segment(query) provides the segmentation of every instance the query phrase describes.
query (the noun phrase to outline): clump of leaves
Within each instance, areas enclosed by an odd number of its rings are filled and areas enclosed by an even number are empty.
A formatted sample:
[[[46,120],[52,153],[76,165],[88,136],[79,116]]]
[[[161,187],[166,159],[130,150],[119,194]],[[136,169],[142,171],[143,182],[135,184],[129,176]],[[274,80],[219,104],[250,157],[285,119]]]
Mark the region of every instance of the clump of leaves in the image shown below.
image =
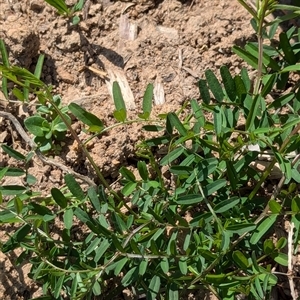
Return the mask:
[[[80,19],[78,15],[75,15],[76,12],[81,11],[84,5],[85,0],[79,0],[72,8],[68,8],[64,0],[43,0],[46,2],[50,5],[55,8],[60,15],[63,15],[69,18],[72,18],[72,22],[74,26],[80,22]]]
[[[298,70],[298,49],[291,41],[296,29],[291,29],[275,48],[264,45],[264,38],[273,36],[275,25],[268,27],[264,22],[264,18],[274,6],[273,2],[265,0],[258,3],[259,9],[254,12],[259,38],[257,44],[248,44],[245,49],[235,47],[235,51],[260,72],[253,88],[246,69],[242,69],[239,75],[232,76],[226,66],[220,68],[220,79],[210,70],[205,71],[205,77],[199,81],[200,100],[192,99],[189,103],[186,119],[181,120],[179,113],[169,113],[154,121],[150,119],[152,99],[152,85],[148,86],[144,96],[142,112],[137,120],[128,120],[126,108],[118,83],[113,83],[113,92],[116,109],[114,115],[118,122],[115,126],[139,122],[144,123],[144,130],[157,132],[157,137],[141,141],[139,146],[138,179],[129,168],[121,167],[122,189],[118,192],[113,190],[103,177],[84,146],[85,142],[79,140],[45,85],[27,72],[1,64],[2,76],[21,84],[30,79],[30,87],[43,105],[50,103],[84,151],[102,183],[98,186],[91,186],[85,191],[70,173],[64,176],[65,187],[51,189],[51,194],[41,200],[29,187],[18,192],[5,187],[0,190],[3,195],[10,196],[9,200],[1,204],[0,223],[19,223],[19,227],[2,245],[1,249],[5,253],[19,247],[24,250],[17,260],[17,264],[30,257],[31,277],[43,285],[44,299],[90,299],[98,295],[109,299],[119,295],[126,286],[137,299],[145,294],[147,299],[179,299],[194,290],[205,289],[213,293],[220,299],[235,299],[239,294],[247,295],[248,299],[267,299],[274,288],[279,288],[278,265],[288,267],[289,272],[293,271],[290,264],[293,246],[299,243],[299,217],[300,209],[297,185],[300,181],[298,148],[300,144],[299,89],[296,84],[287,94],[283,88],[289,79],[289,73]],[[90,139],[107,131],[102,121],[76,104],[69,104],[68,110],[87,126],[92,135]],[[284,219],[296,229],[289,241],[284,237],[273,240],[274,229]],[[270,195],[264,187],[276,163],[282,172]],[[50,233],[56,221],[60,219],[64,226],[59,239],[55,239]],[[264,169],[257,169],[258,159],[267,150],[269,161]],[[78,223],[87,226],[85,231],[78,240],[72,233]],[[156,148],[165,148],[168,152],[162,157],[156,156]],[[265,100],[275,92],[280,93],[273,102]],[[9,174],[9,166],[0,171],[1,178]],[[162,167],[170,174],[168,182],[162,172]],[[113,288],[106,287],[113,278]],[[54,207],[48,207],[49,199],[54,203]],[[291,292],[295,291],[290,280]]]
[[[68,111],[68,107],[62,107],[61,100],[60,96],[53,96],[53,103],[55,103],[55,109],[52,104],[48,103],[48,105],[40,105],[37,109],[37,113],[33,116],[29,117],[25,119],[24,124],[26,128],[29,132],[35,136],[34,141],[39,147],[40,151],[45,152],[52,150],[55,152],[60,152],[62,146],[58,142],[64,141],[66,137],[66,133],[68,129],[67,125],[65,124],[66,120],[71,125],[71,120],[67,113]],[[58,108],[64,117],[64,121],[57,113]]]

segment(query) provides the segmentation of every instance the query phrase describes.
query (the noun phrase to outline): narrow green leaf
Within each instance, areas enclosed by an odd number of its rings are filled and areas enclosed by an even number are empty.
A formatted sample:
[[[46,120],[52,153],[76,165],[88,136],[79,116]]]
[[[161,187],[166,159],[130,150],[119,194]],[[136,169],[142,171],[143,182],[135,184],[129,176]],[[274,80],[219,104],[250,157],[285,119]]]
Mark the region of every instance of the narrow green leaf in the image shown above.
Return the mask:
[[[9,63],[7,50],[4,42],[1,38],[0,41],[0,51],[3,65],[6,67],[9,67]]]
[[[80,11],[83,7],[85,3],[85,0],[80,0],[74,5],[73,10],[76,11]]]
[[[228,160],[226,160],[226,166],[228,178],[230,182],[231,188],[234,190],[236,190],[238,179],[238,174],[236,170],[232,161]]]
[[[227,66],[223,66],[220,68],[220,72],[224,86],[227,95],[232,102],[235,102],[236,98],[237,95],[236,90],[235,82],[230,73]]]
[[[271,91],[274,87],[277,80],[277,75],[278,74],[274,73],[270,75],[264,75],[266,76],[264,82],[264,86],[261,92],[261,96],[264,97],[266,97]]]
[[[223,115],[222,108],[218,106],[217,105],[214,109],[214,128],[217,136],[219,136],[222,132],[224,128],[223,127]]]
[[[163,126],[155,125],[144,125],[143,128],[145,131],[156,132],[158,132],[164,130],[164,127]]]
[[[142,276],[146,273],[148,265],[148,260],[142,260],[139,265],[139,275]]]
[[[176,128],[180,135],[185,136],[187,135],[187,131],[179,119],[177,115],[173,112],[167,115],[167,118],[172,126]]]
[[[126,264],[128,260],[128,258],[126,257],[122,258],[121,259],[114,263],[110,266],[108,266],[108,270],[112,269],[113,271],[114,269],[114,275],[117,276],[118,276]]]
[[[121,90],[119,85],[117,81],[115,81],[114,80],[112,89],[114,102],[116,109],[116,111],[125,111],[126,114],[126,107]]]
[[[40,79],[42,71],[45,55],[44,54],[40,54],[35,68],[34,75],[39,79]]]
[[[67,209],[64,213],[63,217],[65,228],[69,230],[69,228],[70,230],[73,224],[73,209],[71,208],[69,209]]]
[[[147,181],[149,178],[149,176],[146,163],[143,161],[138,161],[137,166],[139,173],[141,177],[144,181]]]
[[[0,168],[0,180],[3,179],[4,176],[8,176],[6,175],[8,170],[9,170],[9,167],[8,166],[6,167]],[[23,173],[21,175],[25,174],[24,173],[24,171],[23,170],[19,170]],[[17,176],[19,176],[18,174]]]
[[[160,288],[161,282],[160,277],[158,275],[154,275],[151,280],[149,285],[149,289],[147,293],[147,299],[151,300],[155,300]]]
[[[90,255],[93,251],[94,252],[96,248],[100,245],[101,239],[102,238],[95,238],[95,239],[91,241],[89,245],[86,249],[85,251],[86,255]]]
[[[4,41],[1,38],[0,40],[0,51],[2,59],[2,62],[5,67],[9,67],[9,63],[8,56]],[[7,100],[8,98],[8,93],[7,82],[7,78],[3,76],[2,79],[2,90],[4,95]]]
[[[143,119],[148,119],[151,113],[152,109],[153,90],[153,85],[149,83],[144,94],[142,106],[143,110],[143,114],[145,118]]]
[[[106,252],[110,246],[111,244],[105,239],[106,240],[102,240],[100,244],[99,243],[98,248],[95,249],[95,253],[94,260],[97,264],[99,261]],[[119,273],[114,275],[117,275],[115,276],[119,275]],[[127,257],[125,262],[126,264],[127,259]]]
[[[26,69],[15,66],[7,67],[0,65],[0,69],[2,73],[2,75],[6,77],[10,80],[21,86],[25,86],[25,82],[28,81],[33,85],[37,87],[46,88],[48,87],[40,80],[34,76],[31,72]]]
[[[139,267],[135,266],[131,268],[123,277],[121,281],[121,284],[125,287],[129,285],[137,279],[138,275],[138,268]]]
[[[202,99],[205,104],[209,104],[211,100],[210,94],[209,91],[207,84],[207,81],[202,79],[200,79],[198,83],[198,85],[200,93]]]
[[[268,230],[272,227],[276,220],[277,219],[277,215],[273,215],[269,216],[259,224],[255,231],[252,235],[250,239],[250,243],[253,244],[257,244],[257,242],[259,242]]]
[[[233,233],[229,231],[225,230],[222,233],[222,240],[221,245],[220,247],[222,252],[226,252],[229,248],[231,243],[231,239],[233,235]]]
[[[66,174],[64,177],[64,179],[68,188],[73,195],[74,196],[78,199],[81,200],[85,199],[85,194],[83,191],[81,187],[71,174]]]
[[[189,248],[192,234],[192,231],[191,231],[186,234],[183,246],[183,250],[185,251]]]
[[[177,253],[177,249],[176,244],[178,232],[174,232],[171,234],[171,238],[170,236],[167,248],[167,251],[166,251],[168,255],[170,255],[175,256]]]
[[[241,76],[247,92],[249,92],[251,88],[251,81],[249,76],[248,71],[247,69],[243,67],[241,71]]]
[[[67,199],[62,193],[59,189],[55,188],[52,188],[51,190],[51,194],[55,202],[62,208],[66,208],[67,206]]]
[[[238,103],[239,103],[244,100],[246,93],[247,95],[247,90],[243,80],[241,76],[238,75],[234,77],[235,84],[236,88],[236,92],[239,100]]]
[[[0,191],[4,196],[19,195],[25,192],[26,191],[26,187],[17,185],[3,185],[1,186],[0,187]]]
[[[255,277],[255,287],[257,292],[259,296],[258,300],[259,299],[264,299],[265,297],[264,293],[261,286],[261,281],[260,283],[259,277]]]
[[[91,113],[87,111],[80,106],[75,103],[71,103],[68,107],[69,109],[73,114],[76,118],[85,124],[91,127],[99,129],[98,130],[99,133],[104,127],[103,123],[98,117]]]
[[[162,259],[160,263],[160,266],[163,272],[166,274],[169,272],[169,262],[167,257],[166,257]]]
[[[56,8],[59,14],[69,14],[69,10],[67,6],[63,0],[45,0],[46,2],[55,8]]]
[[[161,159],[160,164],[162,166],[170,164],[180,156],[186,150],[182,147],[178,147],[173,150]]]
[[[300,63],[295,64],[290,66],[288,66],[282,69],[280,73],[292,72],[295,71],[300,71]]]
[[[218,102],[222,102],[224,98],[223,88],[222,87],[214,73],[210,70],[206,70],[205,72],[205,76],[207,81],[208,86],[215,98]]]
[[[178,264],[180,272],[184,275],[186,275],[188,270],[187,265],[187,259],[185,258],[180,258]]]
[[[178,285],[174,284],[176,283],[171,283],[168,288],[168,300],[179,300],[179,296]]]
[[[204,194],[206,197],[211,195],[215,192],[219,190],[227,184],[227,180],[225,179],[219,179],[203,187],[203,190]]]
[[[225,281],[227,277],[226,274],[220,273],[222,274],[209,274],[205,276],[206,281],[210,283],[217,284],[219,284]]]
[[[263,51],[263,64],[268,67],[275,71],[279,71],[280,69],[280,67],[276,61],[270,56],[274,55],[273,53],[269,54],[265,51]],[[258,48],[258,44],[256,43],[247,43],[245,47],[245,50],[255,57],[258,57],[259,53]]]
[[[281,171],[284,173],[287,179],[290,179],[292,175],[292,171],[291,162],[286,158],[281,155],[278,151],[274,151],[274,154],[280,166]]]
[[[237,234],[241,235],[247,232],[253,231],[256,227],[256,225],[254,224],[247,224],[249,223],[243,224],[237,224],[228,226],[226,229],[228,231],[230,231]]]
[[[186,195],[178,197],[175,201],[177,204],[186,205],[190,205],[198,203],[202,201],[203,201],[203,197],[199,194],[188,194],[190,195]]]
[[[112,213],[112,216],[113,222],[115,225],[115,229],[121,234],[122,234],[127,231],[128,228],[127,227],[125,223],[122,219],[118,214],[118,213],[113,212],[115,213]]]
[[[280,45],[283,51],[284,55],[285,58],[287,62],[291,65],[295,65],[297,62],[297,60],[295,56],[291,45],[287,36],[286,32],[281,32],[279,35],[279,37]]]
[[[191,101],[191,105],[194,115],[198,122],[200,126],[200,127],[204,127],[205,123],[205,119],[202,109],[198,103],[195,99],[192,99]]]
[[[197,164],[197,178],[199,182],[201,182],[207,179],[209,175],[213,173],[216,169],[218,164],[218,160],[215,158],[209,158],[203,160]]]
[[[258,265],[257,259],[255,253],[255,251],[252,251],[251,255],[251,259],[253,267],[252,267],[255,274],[259,273],[260,271],[260,267]]]
[[[171,166],[169,170],[172,174],[179,175],[190,175],[193,171],[193,167],[183,166]]]
[[[252,55],[247,51],[237,46],[233,46],[232,51],[244,60],[251,66],[256,69],[258,68],[258,58]],[[264,74],[266,73],[266,69],[264,65],[263,65],[262,69]]]
[[[230,210],[232,208],[237,206],[237,205],[240,201],[240,199],[236,197],[235,197],[228,199],[224,200],[216,205],[214,208],[215,213],[224,213],[226,211]]]
[[[74,210],[74,212],[75,216],[81,221],[89,227],[94,233],[103,235],[107,236],[111,236],[111,231],[105,227],[88,215],[85,211],[78,207]]]
[[[60,297],[65,278],[65,274],[64,273],[62,274],[56,278],[55,283],[54,293],[53,295],[55,299],[58,299]]]
[[[294,93],[289,93],[285,95],[283,95],[281,96],[270,103],[269,108],[273,108],[277,109],[284,106],[285,105],[290,102],[294,99],[295,95]]]
[[[22,200],[18,197],[15,197],[14,200],[14,206],[18,215],[20,215],[20,212],[21,214],[23,208],[23,204]]]
[[[241,251],[237,250],[233,252],[232,256],[234,261],[238,266],[239,267],[243,270],[247,270],[249,265],[248,259],[245,256]]]
[[[13,88],[12,92],[15,97],[22,102],[25,100],[28,100],[28,96],[29,94],[28,89],[24,87],[23,91],[22,92],[19,88],[15,87],[16,88]]]
[[[8,146],[4,144],[2,144],[1,147],[5,153],[6,153],[13,158],[14,158],[18,160],[23,161],[25,160],[25,156],[19,152]]]
[[[94,187],[90,187],[87,192],[89,198],[93,206],[98,213],[101,213],[101,205],[100,200]]]
[[[259,114],[258,112],[259,108],[259,104],[261,99],[260,100],[261,96],[260,95],[256,95],[253,99],[251,107],[249,113],[247,117],[246,124],[245,123],[246,130],[251,130],[254,125],[254,122],[256,118]]]

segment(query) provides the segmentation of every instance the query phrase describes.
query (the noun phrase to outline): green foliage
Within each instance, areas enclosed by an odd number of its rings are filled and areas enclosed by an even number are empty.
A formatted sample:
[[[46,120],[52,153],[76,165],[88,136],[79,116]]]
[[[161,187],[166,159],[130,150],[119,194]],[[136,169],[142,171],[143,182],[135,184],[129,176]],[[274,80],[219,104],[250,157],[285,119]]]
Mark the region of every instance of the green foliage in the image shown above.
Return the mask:
[[[80,19],[78,15],[75,15],[76,12],[81,11],[84,5],[85,0],[79,0],[72,8],[68,8],[64,0],[43,0],[46,2],[50,5],[55,8],[60,15],[64,15],[70,18],[72,18],[72,24],[75,25],[79,23],[80,21]]]
[[[257,11],[251,10],[259,39],[257,43],[248,43],[244,49],[234,46],[234,51],[260,73],[253,87],[246,68],[233,77],[226,66],[221,67],[218,75],[208,69],[198,84],[202,101],[193,99],[178,112],[171,112],[155,120],[151,120],[153,85],[148,85],[143,98],[142,111],[136,120],[129,119],[125,103],[118,82],[113,83],[116,124],[107,128],[102,120],[74,103],[62,108],[60,97],[52,97],[50,88],[40,81],[38,71],[33,74],[26,70],[9,65],[2,42],[2,63],[0,67],[2,77],[24,88],[19,94],[34,93],[40,102],[36,114],[23,121],[26,129],[33,134],[40,150],[47,151],[69,131],[77,141],[94,168],[102,184],[91,186],[84,190],[71,173],[64,176],[64,187],[52,187],[50,195],[43,197],[39,191],[34,191],[29,183],[18,186],[0,186],[0,224],[18,224],[18,228],[1,243],[1,250],[5,253],[17,248],[23,251],[16,260],[17,265],[29,258],[31,265],[30,277],[43,285],[44,299],[91,299],[99,295],[111,300],[126,287],[132,290],[137,298],[144,294],[149,299],[180,299],[189,290],[208,289],[222,299],[234,299],[241,293],[252,299],[267,299],[278,280],[273,270],[277,264],[287,266],[289,258],[284,250],[288,240],[284,237],[275,241],[271,238],[275,227],[283,216],[295,225],[294,244],[299,244],[300,226],[299,215],[300,209],[297,185],[300,179],[298,158],[291,155],[299,148],[300,110],[298,85],[286,93],[285,86],[290,83],[289,74],[299,70],[298,43],[292,42],[292,36],[298,32],[293,28],[281,35],[277,46],[263,45],[264,38],[273,38],[278,20],[267,28],[263,22],[264,17],[278,5],[271,1],[261,1]],[[115,127],[138,121],[144,125],[143,130],[155,133],[155,137],[141,141],[137,146],[137,175],[123,165],[120,169],[121,191],[112,190],[91,158],[83,144]],[[276,162],[281,170],[281,181],[271,196],[265,193],[264,185],[268,180]],[[70,113],[88,127],[86,131],[93,134],[83,143],[72,130]],[[7,145],[1,145],[4,151],[27,167],[33,154],[23,155]],[[8,166],[0,169],[0,180],[6,176],[29,176],[26,171]],[[254,167],[263,151],[268,151],[269,165],[262,171]],[[2,80],[2,88],[8,96],[14,94]],[[274,101],[266,101],[266,96],[272,96],[275,90],[279,94]],[[50,233],[54,229],[60,231],[58,240]],[[113,278],[116,285],[113,289],[106,286]],[[78,236],[74,235],[74,229],[85,228]],[[41,61],[36,68],[41,71]],[[25,102],[26,97],[16,97]]]
[[[67,107],[61,107],[61,98],[57,95],[53,100],[54,105],[49,103],[48,105],[42,105],[37,108],[37,114],[26,119],[25,118],[24,124],[26,128],[29,132],[35,136],[34,141],[42,152],[46,152],[52,150],[60,152],[61,148],[60,145],[56,143],[65,140],[66,136],[67,128],[68,130],[67,124],[71,123],[70,117],[66,114],[67,110]],[[59,116],[57,113],[57,109],[59,109],[61,113]]]

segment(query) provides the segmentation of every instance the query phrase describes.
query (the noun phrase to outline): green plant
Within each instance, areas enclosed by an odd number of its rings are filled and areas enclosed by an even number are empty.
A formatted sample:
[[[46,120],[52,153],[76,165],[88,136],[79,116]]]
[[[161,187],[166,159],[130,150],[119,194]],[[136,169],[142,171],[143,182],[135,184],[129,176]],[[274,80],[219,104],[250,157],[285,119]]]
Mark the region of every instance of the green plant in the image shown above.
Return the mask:
[[[79,16],[75,15],[76,12],[81,11],[84,5],[85,1],[83,0],[79,0],[72,8],[68,8],[64,0],[43,0],[46,2],[50,5],[54,7],[60,15],[63,15],[69,18],[72,18],[72,22],[74,26],[80,22],[80,20]]]
[[[91,185],[85,192],[72,174],[64,175],[65,187],[51,189],[50,195],[44,196],[27,186],[1,187],[1,195],[8,197],[6,201],[1,198],[0,222],[19,224],[18,229],[2,243],[1,249],[5,253],[19,247],[24,250],[17,260],[17,264],[29,257],[32,265],[31,277],[43,285],[44,299],[90,299],[98,295],[113,299],[127,286],[137,298],[145,294],[147,299],[178,299],[191,290],[208,289],[220,299],[234,299],[240,294],[247,295],[248,299],[269,299],[272,289],[278,282],[276,265],[288,266],[288,271],[292,271],[290,263],[293,247],[299,243],[299,215],[300,209],[297,185],[300,181],[298,151],[300,143],[299,88],[296,83],[287,93],[284,88],[289,81],[289,73],[299,71],[298,44],[291,42],[295,29],[291,29],[282,36],[277,47],[263,44],[265,39],[274,38],[275,24],[264,23],[264,18],[277,4],[267,0],[257,2],[257,11],[251,10],[258,32],[258,43],[248,43],[244,50],[235,46],[233,50],[259,71],[253,88],[246,68],[233,77],[226,66],[220,68],[220,79],[210,70],[205,71],[205,77],[198,82],[202,102],[193,99],[178,112],[159,116],[157,120],[150,120],[153,87],[149,84],[144,95],[143,112],[134,120],[128,120],[126,108],[118,83],[113,84],[116,124],[106,128],[101,120],[72,102],[67,110],[87,126],[92,136],[85,141],[80,140],[70,125],[69,120],[51,94],[51,90],[32,73],[3,62],[0,68],[3,77],[36,94],[46,113],[60,118],[84,152],[99,177],[100,185]],[[142,123],[144,130],[156,132],[158,136],[139,142],[137,168],[139,176],[124,166],[119,170],[122,177],[122,190],[114,191],[107,182],[84,146],[86,142],[117,126],[129,125],[133,122]],[[272,239],[275,228],[283,219],[289,221],[292,228],[289,241],[284,237]],[[282,171],[270,195],[264,187],[276,163]],[[49,230],[59,219],[61,223],[60,238],[54,239]],[[256,169],[259,159],[267,151],[269,161],[263,169]],[[14,170],[10,166],[0,169],[0,178],[12,175]],[[84,225],[85,230],[79,239],[73,236],[72,229]],[[15,150],[2,146],[13,157],[21,157]],[[266,100],[275,90],[280,93],[273,101]],[[295,291],[290,279],[291,293]],[[180,117],[183,110],[185,117]]]
[[[33,116],[29,117],[25,119],[24,124],[27,130],[35,136],[34,141],[42,152],[46,152],[52,150],[55,152],[60,152],[62,146],[56,142],[64,141],[66,137],[67,128],[66,121],[71,125],[71,118],[67,115],[68,109],[67,107],[62,107],[61,102],[61,98],[58,96],[53,96],[53,103],[55,103],[56,108],[50,103],[47,105],[40,105],[37,109],[37,113]],[[59,109],[65,120],[62,120],[61,116],[56,113],[57,109]]]

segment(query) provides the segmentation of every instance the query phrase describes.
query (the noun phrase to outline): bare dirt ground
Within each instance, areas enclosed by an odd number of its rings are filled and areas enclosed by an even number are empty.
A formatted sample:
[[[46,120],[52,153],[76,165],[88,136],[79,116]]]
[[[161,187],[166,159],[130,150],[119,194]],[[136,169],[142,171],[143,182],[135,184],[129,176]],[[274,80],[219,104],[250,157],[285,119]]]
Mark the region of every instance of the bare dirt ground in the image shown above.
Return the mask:
[[[0,0],[0,38],[4,39],[9,51],[10,63],[33,70],[39,54],[44,53],[46,57],[41,80],[54,86],[54,94],[60,94],[65,105],[74,101],[101,118],[107,126],[114,123],[113,117],[114,105],[105,80],[86,67],[91,67],[105,71],[112,80],[113,73],[127,81],[134,97],[134,101],[127,104],[132,116],[140,112],[142,97],[148,83],[162,86],[164,91],[164,103],[156,105],[153,114],[177,110],[186,101],[192,98],[199,99],[197,80],[202,77],[206,69],[216,70],[224,64],[228,66],[233,74],[239,72],[242,66],[241,60],[231,52],[231,47],[235,44],[241,45],[254,38],[253,31],[249,23],[250,17],[238,1],[210,0],[181,1],[175,0],[152,0],[113,1],[105,0],[91,1],[82,15],[83,20],[76,26],[72,26],[68,20],[58,16],[50,6],[40,0],[23,1],[13,0]],[[93,141],[89,149],[97,164],[111,183],[117,179],[119,166],[130,165],[129,159],[134,153],[136,142],[144,137],[138,126],[134,125],[110,131],[107,135]],[[0,255],[0,299],[27,299],[39,295],[39,287],[32,283],[28,277],[29,265],[22,265],[16,269],[14,264],[17,254],[8,256]],[[63,175],[61,170],[35,162],[29,171],[38,178],[39,190],[49,191],[49,187],[61,185]],[[67,159],[69,167],[82,174],[93,178],[93,174],[89,166],[77,151],[76,144],[67,140],[60,157]],[[17,150],[25,153],[28,148],[7,120],[2,119],[0,126],[0,141],[14,146]],[[13,104],[4,104],[1,98],[1,109],[12,111],[22,120],[28,115],[26,108]],[[127,19],[137,31],[131,40],[120,30],[120,18]],[[8,157],[1,152],[0,166],[7,165]],[[2,229],[0,240],[6,239],[6,234]],[[76,129],[79,133],[81,128],[78,123]],[[82,132],[81,139],[86,136]]]

